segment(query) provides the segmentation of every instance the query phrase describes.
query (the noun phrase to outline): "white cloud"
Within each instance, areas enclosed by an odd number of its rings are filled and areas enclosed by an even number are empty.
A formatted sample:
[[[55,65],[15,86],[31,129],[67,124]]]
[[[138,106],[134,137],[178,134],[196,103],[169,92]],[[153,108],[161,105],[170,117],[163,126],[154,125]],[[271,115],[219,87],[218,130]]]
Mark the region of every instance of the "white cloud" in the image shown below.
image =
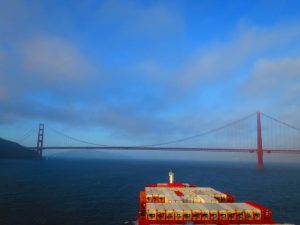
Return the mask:
[[[241,92],[245,98],[249,100],[249,105],[260,103],[264,109],[272,115],[275,115],[290,123],[296,124],[296,126],[300,126],[300,119],[298,115],[300,110],[300,56],[293,58],[267,59],[258,60],[245,83]]]
[[[244,27],[240,29],[230,42],[216,43],[210,46],[204,51],[202,51],[188,59],[183,67],[177,75],[174,84],[178,89],[186,89],[197,88],[202,85],[212,81],[216,82],[222,79],[230,79],[237,72],[243,69],[242,67],[245,66],[256,58],[258,54],[270,54],[280,50],[280,48],[287,45],[296,40],[299,40],[300,36],[300,30],[299,26],[277,26],[269,28],[258,28]]]
[[[269,59],[262,59],[257,61],[246,85],[250,93],[258,96],[269,95],[274,96],[278,95],[279,92],[281,96],[288,95],[292,98],[291,93],[295,94],[300,95],[299,89],[300,85],[300,57],[298,58],[287,58],[271,60]]]
[[[53,37],[36,37],[27,41],[23,42],[21,53],[23,66],[27,72],[28,76],[34,76],[38,75],[39,78],[45,80],[52,82],[67,81],[72,82],[81,81],[87,78],[93,71],[93,66],[88,62],[87,58],[83,55],[78,47],[70,42],[65,40],[61,38]]]
[[[96,66],[88,61],[88,59],[75,44],[61,38],[55,37],[50,37],[40,36],[24,41],[18,45],[13,45],[5,52],[0,50],[0,56],[4,55],[0,60],[0,112],[2,119],[7,121],[13,120],[30,119],[44,115],[50,119],[52,117],[59,119],[59,114],[66,119],[71,117],[66,114],[66,110],[60,110],[58,106],[68,104],[67,109],[79,102],[85,97],[86,90],[95,89],[96,85],[100,79],[95,72]],[[42,104],[46,93],[47,97],[46,101],[55,102],[54,106],[52,111]],[[51,111],[53,116],[44,112]],[[78,86],[80,86],[82,91],[78,91]]]
[[[162,2],[148,5],[143,5],[138,3],[134,1],[128,1],[124,2],[120,1],[107,1],[101,5],[99,12],[101,20],[106,23],[113,23],[122,32],[131,34],[134,33],[138,35],[143,34],[155,36],[160,36],[167,33],[171,33],[181,31],[183,28],[183,20],[181,16],[173,5],[169,4],[162,4]]]

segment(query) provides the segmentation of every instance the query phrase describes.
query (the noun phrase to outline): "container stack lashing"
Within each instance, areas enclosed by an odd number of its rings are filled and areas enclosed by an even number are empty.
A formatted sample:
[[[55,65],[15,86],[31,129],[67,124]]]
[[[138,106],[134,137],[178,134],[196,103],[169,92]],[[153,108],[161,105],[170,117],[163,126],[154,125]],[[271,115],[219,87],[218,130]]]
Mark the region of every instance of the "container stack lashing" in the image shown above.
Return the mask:
[[[216,204],[204,204],[205,206],[209,211],[209,216],[210,214],[209,219],[212,220],[218,220],[218,210],[223,208],[218,207],[218,205]]]
[[[145,188],[147,202],[152,202],[152,193],[150,188],[148,187]]]
[[[186,205],[184,205],[182,206],[183,210],[183,219],[186,220],[191,220],[192,216],[192,214],[191,209]]]
[[[183,211],[179,205],[175,203],[172,203],[172,208],[173,206],[175,216],[175,220],[179,220],[179,221],[183,220]]]
[[[156,189],[154,188],[151,189],[152,195],[152,202],[157,203],[155,202],[159,202],[159,197]]]
[[[219,205],[224,209],[220,210],[220,219],[223,220],[235,220],[236,218],[235,209],[228,204],[224,203],[219,203]]]
[[[270,223],[273,222],[272,216],[272,212],[267,208],[259,204],[252,202],[244,202],[247,203],[249,205],[250,205],[256,208],[260,209],[261,213],[260,217],[261,217],[262,220],[270,222]],[[254,217],[257,218],[259,216],[256,211],[254,214]]]
[[[210,214],[209,210],[202,205],[200,205],[202,209],[201,212],[201,220],[205,220],[203,221],[208,220],[209,220],[210,216]]]
[[[165,213],[165,209],[163,205],[161,204],[163,203],[160,203],[156,204],[157,215],[157,219],[160,220],[165,220],[166,216]]]
[[[166,220],[174,220],[174,213],[173,208],[171,204],[172,203],[166,203],[165,202],[164,207],[166,211]]]
[[[165,196],[163,191],[161,190],[163,189],[157,189],[158,197],[158,202],[163,203],[165,202]]]
[[[192,213],[192,220],[200,220],[201,216],[201,212],[198,207],[195,207],[197,206],[191,203],[189,204],[188,205],[190,209],[191,207]]]
[[[146,218],[149,220],[156,220],[157,217],[155,204],[153,203],[148,203],[146,207],[146,212],[147,210],[146,214]]]

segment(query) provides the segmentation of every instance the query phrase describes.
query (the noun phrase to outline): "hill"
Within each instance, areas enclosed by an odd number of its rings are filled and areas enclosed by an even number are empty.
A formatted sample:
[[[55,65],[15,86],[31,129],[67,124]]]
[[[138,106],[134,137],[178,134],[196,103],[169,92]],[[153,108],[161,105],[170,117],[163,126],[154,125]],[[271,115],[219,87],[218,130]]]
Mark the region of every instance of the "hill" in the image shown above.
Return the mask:
[[[0,138],[0,159],[37,159],[37,155],[35,151],[30,150],[19,144],[11,141]]]

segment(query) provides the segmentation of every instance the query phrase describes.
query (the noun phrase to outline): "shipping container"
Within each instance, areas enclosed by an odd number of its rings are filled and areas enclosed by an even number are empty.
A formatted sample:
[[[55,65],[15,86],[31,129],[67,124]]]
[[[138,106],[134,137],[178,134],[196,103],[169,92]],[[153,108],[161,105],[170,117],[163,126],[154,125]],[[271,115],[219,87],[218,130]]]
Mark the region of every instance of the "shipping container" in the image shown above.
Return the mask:
[[[174,214],[174,210],[171,203],[167,203],[163,204],[163,205],[165,209],[166,215],[166,220],[173,220],[175,219]]]
[[[146,208],[147,219],[150,220],[156,220],[156,210],[155,203],[147,203]]]
[[[243,220],[245,219],[245,215],[243,207],[241,207],[241,204],[243,203],[232,203],[232,206],[235,208],[236,212],[236,219],[239,220]]]
[[[214,198],[208,195],[202,195],[200,196],[199,194],[198,198],[201,199],[201,203],[218,203],[218,201]]]
[[[192,212],[187,203],[183,203],[182,205],[181,203],[181,207],[183,210],[183,219],[186,220],[191,220],[192,216]]]
[[[220,220],[236,220],[236,210],[232,207],[230,203],[220,203],[218,204],[222,207],[222,211],[221,209],[219,213],[220,215]]]
[[[183,211],[180,205],[181,204],[173,203],[172,202],[172,206],[174,211],[175,216],[175,220],[183,220]]]
[[[165,220],[166,214],[165,209],[163,205],[163,203],[157,203],[155,207],[156,208],[157,220]]]
[[[218,220],[219,216],[218,217],[219,213],[219,210],[222,210],[222,207],[217,204],[205,203],[206,204],[202,204],[209,210],[210,219],[216,221],[214,220]]]

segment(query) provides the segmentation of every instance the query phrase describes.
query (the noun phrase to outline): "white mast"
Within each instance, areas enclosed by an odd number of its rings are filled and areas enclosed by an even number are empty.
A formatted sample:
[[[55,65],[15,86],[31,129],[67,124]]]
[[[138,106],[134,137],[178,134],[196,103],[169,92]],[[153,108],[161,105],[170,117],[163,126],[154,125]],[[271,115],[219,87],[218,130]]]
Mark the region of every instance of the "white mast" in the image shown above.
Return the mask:
[[[172,184],[174,183],[174,174],[171,170],[169,173],[169,183]]]

